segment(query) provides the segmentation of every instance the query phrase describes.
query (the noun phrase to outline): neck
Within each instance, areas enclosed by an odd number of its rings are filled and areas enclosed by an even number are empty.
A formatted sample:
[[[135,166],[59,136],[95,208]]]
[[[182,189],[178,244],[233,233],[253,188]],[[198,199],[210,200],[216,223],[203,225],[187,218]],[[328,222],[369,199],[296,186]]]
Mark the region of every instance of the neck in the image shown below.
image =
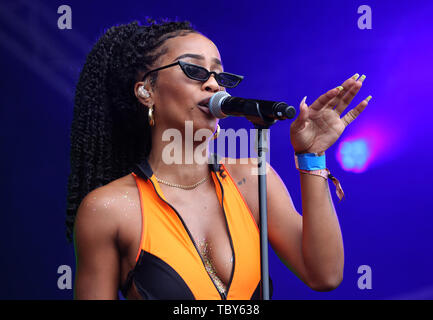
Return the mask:
[[[208,150],[208,139],[200,141],[187,141],[183,135],[172,138],[168,141],[163,141],[163,135],[155,131],[152,134],[152,150],[148,158],[149,163],[155,176],[161,179],[174,183],[185,185],[193,184],[209,175],[209,171],[207,158]]]

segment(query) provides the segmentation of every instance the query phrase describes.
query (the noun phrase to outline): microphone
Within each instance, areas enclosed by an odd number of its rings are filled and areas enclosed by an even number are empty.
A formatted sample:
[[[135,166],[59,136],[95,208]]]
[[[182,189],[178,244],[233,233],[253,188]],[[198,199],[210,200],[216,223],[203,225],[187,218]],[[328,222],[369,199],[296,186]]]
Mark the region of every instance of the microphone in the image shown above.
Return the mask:
[[[297,113],[293,106],[288,106],[285,102],[280,102],[233,97],[225,91],[219,91],[210,98],[209,107],[210,112],[217,118],[224,118],[228,116],[240,116],[245,117],[253,122],[268,123],[273,123],[277,120],[293,119]]]

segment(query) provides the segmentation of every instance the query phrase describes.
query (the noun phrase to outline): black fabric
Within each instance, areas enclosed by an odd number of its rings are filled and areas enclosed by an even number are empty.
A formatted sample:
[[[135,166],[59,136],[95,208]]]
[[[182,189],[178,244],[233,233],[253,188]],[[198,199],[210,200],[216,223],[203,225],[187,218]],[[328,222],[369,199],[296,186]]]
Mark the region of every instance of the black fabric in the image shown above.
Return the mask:
[[[250,299],[251,300],[261,300],[260,293],[261,293],[260,291],[261,281],[260,281],[253,294]],[[271,300],[273,293],[273,283],[271,278],[269,275],[269,294]]]
[[[135,166],[133,172],[141,178],[145,180],[146,181],[153,175],[153,171],[150,166],[147,159],[145,159],[140,163],[135,164]]]
[[[132,281],[143,299],[148,300],[194,300],[195,298],[193,294],[185,282],[177,272],[172,267],[156,256],[142,250],[138,261],[134,269],[128,274],[128,278],[125,284],[121,289],[123,296],[127,297],[129,289],[131,289]]]
[[[124,285],[122,286],[121,291],[126,298],[133,282],[142,298],[146,300],[196,300],[189,287],[181,277],[172,267],[156,256],[142,250],[141,251],[138,262],[133,270],[131,270]],[[253,300],[261,300],[260,293],[260,287],[261,283],[260,281],[250,299]],[[272,299],[273,291],[273,283],[271,277],[269,277],[270,295]]]

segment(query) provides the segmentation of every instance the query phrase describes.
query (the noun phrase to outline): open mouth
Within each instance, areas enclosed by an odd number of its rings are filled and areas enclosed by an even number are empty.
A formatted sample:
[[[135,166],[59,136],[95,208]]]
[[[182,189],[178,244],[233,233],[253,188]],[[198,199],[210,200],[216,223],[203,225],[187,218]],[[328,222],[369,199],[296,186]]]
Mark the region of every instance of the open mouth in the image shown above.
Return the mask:
[[[199,103],[198,106],[199,109],[205,113],[209,115],[211,114],[209,109],[208,105],[203,103]]]
[[[211,117],[213,117],[212,113],[210,111],[209,106],[209,102],[211,97],[209,97],[199,102],[197,105],[200,110],[206,114]]]

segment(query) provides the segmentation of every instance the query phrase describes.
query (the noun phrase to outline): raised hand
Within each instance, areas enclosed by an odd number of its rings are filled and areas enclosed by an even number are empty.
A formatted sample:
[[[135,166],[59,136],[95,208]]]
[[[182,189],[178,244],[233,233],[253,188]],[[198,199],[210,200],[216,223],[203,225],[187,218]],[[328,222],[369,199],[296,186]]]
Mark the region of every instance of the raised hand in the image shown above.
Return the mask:
[[[366,107],[372,96],[369,96],[341,118],[342,114],[359,91],[365,78],[365,75],[360,76],[357,74],[348,79],[340,86],[329,91],[322,95],[309,106],[305,103],[306,97],[301,101],[299,115],[291,125],[290,130],[290,137],[292,145],[296,153],[322,153],[332,146],[341,135],[345,129]]]

